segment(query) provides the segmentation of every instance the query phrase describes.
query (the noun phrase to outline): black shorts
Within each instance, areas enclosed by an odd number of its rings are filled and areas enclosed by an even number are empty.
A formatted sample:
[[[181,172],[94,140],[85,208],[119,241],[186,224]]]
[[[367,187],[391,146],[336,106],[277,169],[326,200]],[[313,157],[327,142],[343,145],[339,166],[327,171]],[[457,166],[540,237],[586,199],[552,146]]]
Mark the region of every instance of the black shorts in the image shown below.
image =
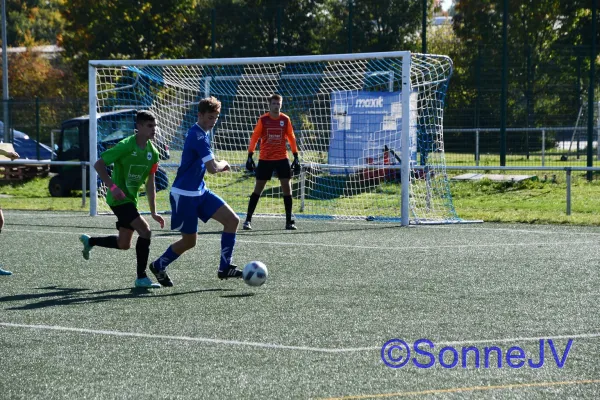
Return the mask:
[[[270,180],[274,172],[276,172],[279,179],[291,179],[291,170],[288,158],[280,160],[259,160],[256,170],[256,180]]]
[[[136,230],[130,225],[136,218],[141,217],[136,207],[133,203],[128,202],[120,205],[110,207],[114,213],[117,218],[116,226],[117,230],[124,228],[130,230]]]

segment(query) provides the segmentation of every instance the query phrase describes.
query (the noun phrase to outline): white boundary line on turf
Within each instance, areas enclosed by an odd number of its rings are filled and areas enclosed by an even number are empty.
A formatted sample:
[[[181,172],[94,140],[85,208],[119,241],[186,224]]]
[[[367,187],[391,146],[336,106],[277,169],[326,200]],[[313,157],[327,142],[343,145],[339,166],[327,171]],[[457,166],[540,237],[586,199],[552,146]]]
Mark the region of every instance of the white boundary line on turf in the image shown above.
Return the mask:
[[[473,227],[472,225],[460,224],[432,224],[430,225],[411,225],[407,228],[414,229],[455,229],[480,231],[481,230],[513,232],[546,235],[575,235],[600,236],[600,232],[573,232],[572,229],[567,229],[562,232],[530,229],[479,227]],[[301,219],[301,224],[321,224],[325,223],[330,224],[360,226],[373,227],[379,224],[384,228],[392,227],[394,225],[398,225],[398,223],[377,222],[367,222],[360,220],[333,220]],[[109,217],[114,218],[113,214],[99,215],[95,217],[91,217],[87,214],[60,214],[41,211],[38,213],[27,213],[11,212],[11,210],[4,210],[6,214],[18,216],[34,216],[39,217],[42,213],[44,218],[75,217],[79,217],[102,218]],[[170,219],[171,215],[165,214],[162,218]],[[568,228],[568,227],[560,225],[555,225],[561,228]],[[595,228],[588,226],[583,226],[580,228]],[[570,226],[575,230],[579,226]],[[550,224],[542,226],[554,226]],[[503,223],[494,223],[498,225]]]
[[[567,234],[574,235],[583,235],[600,236],[600,232],[572,232],[572,229],[567,229],[561,232],[531,229],[508,228],[478,227],[474,227],[470,224],[431,224],[427,225],[411,225],[407,228],[416,229],[444,229],[481,230],[500,231],[550,235],[555,234],[563,235]],[[302,219],[301,224],[324,224],[322,223],[343,225],[364,226],[373,227],[377,224],[384,228],[391,227],[395,225],[400,229],[399,223],[389,222],[368,222],[361,220],[347,220],[333,219],[329,220],[309,219]],[[24,213],[9,209],[4,211],[7,215],[24,216],[34,216],[38,217],[42,214],[44,218],[73,217],[79,217],[102,218],[109,217],[114,218],[113,214],[102,214],[95,217],[91,217],[87,214],[83,213],[79,214],[64,214],[42,211],[34,213]],[[594,226],[565,226],[557,224],[547,224],[545,225],[539,225],[549,227],[556,226],[562,228],[597,228]],[[171,214],[164,214],[163,218],[170,220]],[[498,223],[494,222],[493,224],[501,224],[508,225],[512,223]],[[263,217],[266,218],[277,218],[275,217]]]
[[[8,328],[20,328],[57,331],[70,332],[111,336],[170,340],[207,343],[222,345],[229,345],[286,350],[292,350],[325,353],[344,353],[381,350],[381,346],[373,347],[343,348],[324,348],[300,346],[284,345],[269,343],[252,342],[198,337],[162,335],[158,335],[143,333],[88,329],[48,325],[34,325],[0,322],[0,325]],[[523,337],[500,339],[470,340],[457,341],[433,342],[438,346],[442,345],[449,346],[454,346],[467,344],[490,343],[494,344],[501,343],[521,342],[545,340],[550,339],[554,340],[567,339],[587,339],[600,337],[600,333],[588,333],[590,334],[564,335],[541,337]]]
[[[600,232],[573,232],[572,229],[566,229],[560,232],[554,231],[536,230],[504,228],[489,228],[487,227],[475,228],[467,226],[457,225],[452,226],[444,225],[437,226],[432,226],[437,228],[448,229],[459,226],[461,230],[475,230],[479,231],[483,230],[492,231],[507,231],[505,232],[524,233],[550,235],[554,234],[561,235],[583,235],[596,236],[600,235]],[[587,226],[582,228],[597,228]],[[572,226],[573,228],[577,228],[576,226]]]
[[[63,331],[81,333],[125,337],[130,337],[169,340],[210,343],[213,344],[230,345],[287,350],[293,350],[313,352],[332,353],[354,352],[370,350],[372,348],[349,348],[333,349],[310,347],[273,344],[269,343],[251,342],[232,340],[218,339],[198,337],[181,336],[159,335],[131,332],[126,332],[107,330],[98,330],[46,325],[35,325],[17,324],[0,322],[0,326],[15,328],[23,328],[43,330]]]
[[[565,241],[553,242],[508,243],[472,244],[453,244],[433,246],[408,246],[404,247],[372,246],[346,245],[341,244],[307,243],[288,241],[290,242],[247,240],[238,236],[236,243],[285,246],[300,247],[317,247],[336,248],[359,249],[382,250],[388,251],[393,250],[399,251],[410,250],[442,249],[445,248],[451,249],[466,248],[493,248],[508,247],[551,246],[555,247],[560,246],[587,245],[597,245],[599,241],[585,241],[569,242]],[[62,231],[46,231],[38,230],[16,229],[11,228],[4,231],[8,231],[47,234],[67,234],[80,235],[82,232]],[[174,241],[177,235],[169,236],[161,236],[155,235],[152,240],[163,239]],[[221,238],[203,238],[203,240],[220,242]],[[86,231],[89,233],[94,229]],[[153,232],[161,232],[156,230]],[[104,234],[104,232],[97,234]]]

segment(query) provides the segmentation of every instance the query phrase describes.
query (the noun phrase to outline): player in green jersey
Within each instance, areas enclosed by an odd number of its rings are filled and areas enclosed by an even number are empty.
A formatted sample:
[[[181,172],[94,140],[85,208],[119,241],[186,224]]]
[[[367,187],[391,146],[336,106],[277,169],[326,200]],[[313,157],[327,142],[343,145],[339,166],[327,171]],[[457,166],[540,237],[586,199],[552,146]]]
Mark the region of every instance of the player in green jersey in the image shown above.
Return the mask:
[[[155,136],[156,126],[156,117],[149,111],[141,110],[136,113],[136,134],[128,137],[119,142],[116,146],[103,152],[94,166],[99,176],[109,189],[106,196],[106,201],[117,218],[116,226],[119,232],[118,236],[92,237],[83,234],[79,239],[83,244],[83,256],[87,261],[91,249],[95,246],[125,250],[130,249],[134,230],[139,236],[136,243],[137,271],[136,287],[157,288],[161,286],[151,281],[145,272],[148,262],[151,233],[148,223],[140,215],[137,208],[139,191],[144,182],[152,218],[164,228],[164,220],[156,211],[155,196],[156,198],[155,175],[158,168],[159,153],[151,141]],[[108,174],[106,166],[114,164],[112,176]]]

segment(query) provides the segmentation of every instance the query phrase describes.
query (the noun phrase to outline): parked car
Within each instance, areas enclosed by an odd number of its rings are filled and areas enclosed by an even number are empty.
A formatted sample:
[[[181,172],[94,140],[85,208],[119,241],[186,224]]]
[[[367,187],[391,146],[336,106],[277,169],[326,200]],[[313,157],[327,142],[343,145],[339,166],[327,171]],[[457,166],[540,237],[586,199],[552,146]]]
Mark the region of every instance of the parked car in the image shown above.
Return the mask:
[[[39,155],[39,160],[50,160],[53,156],[53,152],[50,147],[38,142],[25,133],[15,129],[11,131],[13,149],[19,154],[21,159],[37,160]],[[4,125],[2,121],[0,121],[0,131],[4,131]],[[8,142],[7,137],[4,141]]]
[[[61,125],[60,135],[55,145],[56,161],[89,161],[89,116],[82,116],[65,121]],[[98,137],[100,138],[97,148],[98,154],[105,150],[114,146],[121,140],[135,133],[135,121],[136,109],[125,109],[117,111],[97,114]],[[57,173],[50,179],[49,186],[50,194],[54,197],[62,197],[69,196],[72,190],[82,188],[81,170],[80,166],[56,166],[52,165],[50,172]],[[158,131],[154,139],[155,145],[159,151],[161,161],[170,158],[169,147],[165,137]],[[160,165],[156,175],[156,190],[161,191],[168,187],[168,179],[166,171]],[[113,168],[109,167],[107,172],[111,173]],[[99,186],[101,184],[100,179],[95,183]],[[86,188],[89,189],[89,181]]]

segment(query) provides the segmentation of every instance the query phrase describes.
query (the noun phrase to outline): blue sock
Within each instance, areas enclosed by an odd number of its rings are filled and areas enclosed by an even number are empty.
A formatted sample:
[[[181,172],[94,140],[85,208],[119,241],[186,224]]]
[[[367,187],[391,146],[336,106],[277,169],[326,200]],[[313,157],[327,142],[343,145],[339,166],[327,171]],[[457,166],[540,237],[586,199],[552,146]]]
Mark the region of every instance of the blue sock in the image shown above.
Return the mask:
[[[227,267],[231,264],[236,238],[236,233],[231,233],[223,232],[221,239],[221,256],[220,260],[219,271],[226,271]]]
[[[179,255],[175,253],[172,249],[172,246],[168,246],[170,247],[165,251],[163,255],[153,262],[154,266],[159,270],[163,270],[166,269],[169,264],[176,260],[179,256]]]

